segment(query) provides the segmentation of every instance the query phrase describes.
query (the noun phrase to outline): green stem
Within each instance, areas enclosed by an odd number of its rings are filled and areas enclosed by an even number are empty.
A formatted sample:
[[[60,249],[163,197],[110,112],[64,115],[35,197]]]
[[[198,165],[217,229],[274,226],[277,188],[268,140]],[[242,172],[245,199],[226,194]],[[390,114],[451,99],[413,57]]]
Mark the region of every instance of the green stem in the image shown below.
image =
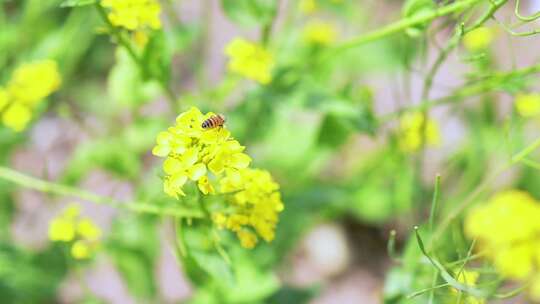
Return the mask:
[[[504,172],[519,162],[540,147],[540,137],[539,137],[529,145],[514,155],[511,159],[492,174],[479,185],[476,188],[472,193],[452,210],[445,219],[441,222],[430,241],[430,248],[434,243],[446,230],[449,226],[480,194],[484,192],[490,184]]]
[[[274,10],[273,8],[272,14],[269,20],[266,24],[264,24],[261,30],[261,41],[262,45],[266,47],[269,44],[270,40],[271,33],[277,18],[281,1],[277,0],[276,0]]]
[[[343,42],[332,49],[334,54],[345,50],[363,45],[383,38],[387,36],[401,32],[413,26],[426,23],[443,16],[462,11],[482,1],[483,0],[463,0],[448,5],[435,10],[429,13],[410,17],[397,21],[377,30],[368,33],[351,39],[347,41]]]
[[[523,21],[530,22],[540,18],[540,12],[536,12],[536,13],[530,16],[524,16],[519,13],[520,9],[520,0],[516,0],[515,10],[514,12],[517,18]]]
[[[123,209],[138,213],[146,213],[160,215],[167,215],[179,217],[196,218],[201,218],[203,215],[200,211],[177,207],[173,208],[163,208],[153,205],[141,202],[121,202],[109,197],[103,196],[78,188],[51,182],[32,177],[6,167],[0,166],[0,178],[22,186],[27,188],[36,190],[41,192],[65,196],[76,197],[83,200],[93,202],[97,204],[102,204],[117,208]]]
[[[480,80],[476,83],[464,86],[447,96],[438,99],[426,100],[417,105],[403,108],[391,113],[383,115],[378,118],[379,123],[389,121],[405,112],[414,111],[420,111],[426,108],[428,108],[449,103],[456,103],[467,97],[488,92],[500,86],[500,84],[513,77],[530,75],[540,73],[540,63],[529,67],[508,72],[500,72]]]
[[[431,233],[433,231],[434,219],[436,215],[437,205],[439,197],[440,189],[440,185],[441,175],[437,174],[435,181],[435,185],[430,214],[429,221],[429,228]]]

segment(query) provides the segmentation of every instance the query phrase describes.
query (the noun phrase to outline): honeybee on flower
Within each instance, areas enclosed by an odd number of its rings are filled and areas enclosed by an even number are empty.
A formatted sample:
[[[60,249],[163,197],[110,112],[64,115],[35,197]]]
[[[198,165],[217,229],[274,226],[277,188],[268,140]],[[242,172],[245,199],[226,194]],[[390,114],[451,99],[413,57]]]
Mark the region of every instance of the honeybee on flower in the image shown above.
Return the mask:
[[[224,116],[220,114],[219,114],[212,116],[204,121],[203,122],[200,126],[204,129],[212,129],[218,127],[223,127],[224,124],[226,120]]]

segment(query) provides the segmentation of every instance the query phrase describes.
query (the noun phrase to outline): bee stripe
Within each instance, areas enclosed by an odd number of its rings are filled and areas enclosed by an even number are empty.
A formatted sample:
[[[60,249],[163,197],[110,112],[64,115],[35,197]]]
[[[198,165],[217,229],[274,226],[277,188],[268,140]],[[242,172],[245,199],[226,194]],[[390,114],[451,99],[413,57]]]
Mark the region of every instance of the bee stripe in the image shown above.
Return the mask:
[[[220,126],[222,126],[224,122],[224,120],[220,115],[217,115],[213,116],[204,121],[201,126],[204,129],[209,129],[214,128]]]

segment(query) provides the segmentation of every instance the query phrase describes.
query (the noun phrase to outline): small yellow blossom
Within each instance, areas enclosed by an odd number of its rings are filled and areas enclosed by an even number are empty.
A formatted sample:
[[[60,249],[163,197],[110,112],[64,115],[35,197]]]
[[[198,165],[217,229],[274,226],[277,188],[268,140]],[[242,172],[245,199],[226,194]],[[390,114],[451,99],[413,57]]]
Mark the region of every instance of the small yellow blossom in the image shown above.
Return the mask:
[[[61,218],[53,219],[49,225],[49,239],[53,241],[69,242],[73,240],[75,236],[75,227],[73,222],[67,219]]]
[[[488,27],[482,26],[466,34],[463,38],[463,43],[465,47],[470,51],[474,52],[475,51],[480,51],[485,49],[489,47],[493,40],[495,35],[494,30]]]
[[[0,88],[0,119],[3,124],[17,132],[24,130],[32,118],[32,113],[43,99],[59,88],[61,79],[56,62],[49,60],[43,60],[35,62],[23,64],[16,69],[7,84],[6,88]]]
[[[157,0],[101,0],[101,4],[102,6],[110,9],[108,16],[108,18],[112,24],[118,27],[122,27],[128,30],[135,31],[139,31],[147,29],[161,29],[161,22],[159,17],[161,10],[161,6]]]
[[[31,119],[32,114],[30,108],[26,106],[19,103],[14,103],[5,110],[2,114],[2,120],[3,124],[15,131],[19,132],[25,129],[28,123]]]
[[[163,164],[165,174],[164,181],[164,192],[170,196],[177,198],[184,195],[183,187],[185,183],[191,180],[197,182],[200,191],[204,194],[211,194],[215,192],[208,174],[212,173],[216,180],[226,169],[239,169],[246,168],[251,161],[250,157],[243,152],[245,148],[230,136],[230,132],[224,126],[210,129],[202,129],[202,122],[216,114],[212,113],[202,114],[199,109],[192,107],[191,109],[179,115],[174,126],[165,131],[158,134],[157,139],[157,144],[152,151],[154,155],[166,158]]]
[[[529,94],[518,94],[515,98],[515,107],[518,113],[519,114],[524,117],[531,117],[536,116],[540,114],[540,93],[531,93]]]
[[[540,299],[539,290],[535,278],[540,278],[540,221],[540,203],[528,193],[517,190],[508,190],[496,194],[485,203],[469,211],[465,219],[465,232],[468,237],[477,240],[479,249],[486,254],[500,274],[510,279],[525,282],[532,280],[529,294],[536,299]]]
[[[61,83],[61,79],[56,62],[51,60],[43,60],[35,62],[23,64],[15,70],[7,86],[10,98],[28,106],[33,107],[40,101],[59,88]]]
[[[425,125],[425,136],[422,136],[422,130],[424,123],[424,117],[422,113],[418,112],[404,114],[400,121],[399,135],[399,145],[402,150],[406,152],[414,152],[421,148],[423,138],[426,142],[426,145],[431,146],[437,146],[440,142],[440,133],[438,124],[430,118]]]
[[[140,31],[135,31],[132,36],[133,40],[135,43],[137,45],[142,48],[143,47],[146,45],[149,40],[149,38],[148,33],[147,33],[144,31],[138,30]]]
[[[225,52],[229,57],[228,69],[232,72],[239,74],[247,78],[257,81],[262,84],[268,84],[272,79],[271,71],[274,65],[274,58],[271,52],[259,45],[240,38],[236,38],[229,43],[225,48]]]
[[[71,255],[76,259],[84,259],[88,258],[96,251],[101,235],[101,229],[94,224],[89,218],[80,218],[80,208],[76,205],[70,205],[57,217],[50,222],[49,227],[49,239],[52,241],[71,243]]]
[[[76,259],[86,259],[90,257],[91,255],[91,248],[85,241],[79,240],[73,244],[71,248],[71,252],[72,256]]]
[[[238,238],[240,239],[241,245],[242,247],[250,249],[255,247],[255,246],[257,242],[257,238],[255,234],[249,231],[245,230],[239,230],[237,233]]]
[[[198,187],[203,194],[214,194],[215,192],[215,191],[207,176],[202,176],[198,181]]]
[[[319,21],[315,21],[310,23],[305,26],[303,35],[306,42],[311,44],[323,46],[327,46],[331,44],[336,41],[338,35],[336,27],[330,23]]]
[[[77,226],[77,232],[82,238],[90,240],[95,240],[99,239],[101,235],[101,231],[100,228],[95,225],[91,220],[87,219],[84,219],[80,220]]]
[[[318,7],[316,0],[300,0],[298,7],[300,12],[305,15],[309,15],[314,13],[317,11]]]

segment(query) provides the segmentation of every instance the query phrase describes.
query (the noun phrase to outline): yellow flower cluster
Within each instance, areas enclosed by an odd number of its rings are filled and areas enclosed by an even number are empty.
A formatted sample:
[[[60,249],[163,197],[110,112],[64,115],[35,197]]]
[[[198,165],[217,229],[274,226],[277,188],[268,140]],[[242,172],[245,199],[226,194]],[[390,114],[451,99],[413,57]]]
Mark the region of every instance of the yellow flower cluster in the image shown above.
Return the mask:
[[[228,69],[232,72],[239,74],[247,78],[257,81],[262,84],[268,84],[272,79],[271,71],[274,65],[274,58],[271,52],[260,45],[251,42],[241,38],[236,38],[229,43],[225,48],[225,52],[229,57]]]
[[[269,173],[263,170],[246,168],[241,170],[227,170],[226,175],[220,182],[221,190],[222,193],[232,193],[232,198],[227,213],[218,212],[213,215],[213,220],[219,227],[229,229],[237,233],[243,247],[252,248],[256,245],[257,239],[256,235],[245,227],[250,225],[265,241],[269,242],[273,240],[275,236],[275,229],[278,219],[278,213],[282,211],[284,207],[279,190],[279,185],[274,181]]]
[[[110,9],[108,16],[108,18],[112,24],[118,27],[122,27],[128,30],[135,31],[143,31],[147,29],[160,29],[161,27],[160,15],[161,7],[157,0],[101,0],[101,4],[102,6]]]
[[[218,176],[228,169],[240,169],[248,167],[251,161],[250,157],[243,152],[245,148],[230,136],[230,132],[224,127],[202,129],[202,122],[216,114],[210,112],[204,115],[197,108],[193,107],[189,110],[179,115],[174,126],[157,135],[157,144],[152,151],[155,156],[166,157],[163,166],[166,175],[164,181],[164,192],[177,199],[179,195],[184,196],[183,185],[189,180],[196,181],[201,192],[205,194],[214,193],[215,191],[208,178],[209,171]]]
[[[41,101],[46,97],[58,89],[61,83],[61,79],[56,62],[51,60],[44,60],[35,62],[23,64],[16,69],[13,74],[6,87],[0,87],[0,118],[3,124],[16,131],[21,131],[25,129],[32,117],[32,113]]]
[[[463,38],[463,43],[466,49],[473,52],[477,51],[481,51],[489,47],[494,39],[495,33],[493,29],[488,27],[483,26],[476,29],[466,34]]]
[[[399,145],[402,150],[406,152],[416,152],[422,145],[422,140],[425,139],[427,146],[437,146],[440,142],[440,132],[438,124],[434,120],[430,119],[425,123],[425,136],[422,136],[422,130],[424,123],[424,117],[422,113],[418,112],[406,113],[400,120],[399,132]]]
[[[309,23],[305,26],[303,35],[306,42],[315,45],[326,46],[336,41],[338,35],[336,27],[330,23],[319,21],[316,21]]]
[[[536,93],[531,93],[527,94],[521,93],[516,96],[514,104],[517,111],[521,116],[526,117],[531,117],[536,116],[540,114],[540,94]]]
[[[202,122],[216,114],[212,113],[203,114],[199,109],[193,107],[189,110],[179,115],[174,126],[159,134],[157,138],[157,144],[152,151],[154,155],[166,158],[163,164],[165,173],[164,182],[164,193],[176,198],[185,195],[183,187],[188,180],[197,182],[199,191],[205,195],[219,193],[230,199],[223,210],[215,210],[212,217],[213,222],[220,228],[226,228],[236,232],[242,246],[248,248],[253,248],[257,242],[257,235],[246,227],[250,226],[265,240],[269,242],[274,239],[274,233],[278,218],[278,214],[283,208],[278,185],[267,171],[248,168],[251,158],[243,152],[245,148],[237,141],[232,138],[230,132],[225,126],[207,129],[202,129]]]
[[[486,253],[487,257],[492,260],[499,273],[507,278],[522,281],[530,282],[530,294],[533,299],[540,300],[540,220],[540,203],[529,194],[518,190],[508,190],[495,195],[486,203],[470,211],[465,220],[465,232],[468,237],[477,239],[481,251]]]
[[[101,230],[88,218],[80,218],[80,208],[76,205],[71,205],[64,210],[60,215],[52,220],[49,224],[48,236],[51,241],[55,241],[71,243],[71,255],[77,259],[85,259],[90,257],[97,249],[101,235]]]

